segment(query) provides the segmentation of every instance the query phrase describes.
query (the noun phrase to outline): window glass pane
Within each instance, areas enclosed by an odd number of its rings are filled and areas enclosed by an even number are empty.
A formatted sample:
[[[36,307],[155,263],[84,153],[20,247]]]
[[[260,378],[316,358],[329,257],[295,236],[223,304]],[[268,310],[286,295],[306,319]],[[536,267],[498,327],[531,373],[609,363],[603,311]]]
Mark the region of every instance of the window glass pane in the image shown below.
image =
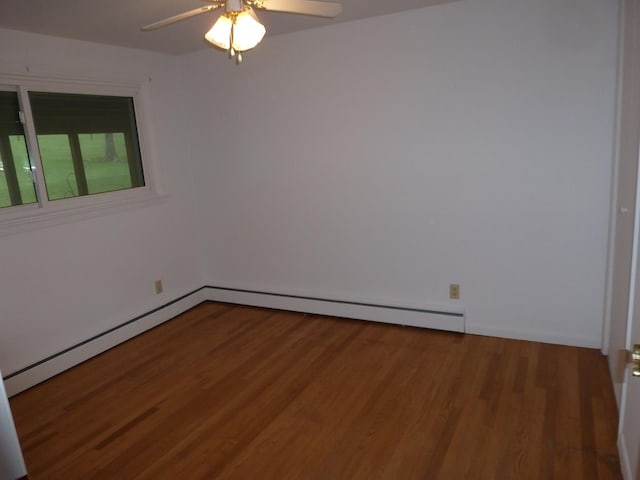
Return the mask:
[[[47,193],[49,200],[54,200],[78,196],[78,187],[68,139],[68,135],[38,135],[38,144],[46,182]]]
[[[30,92],[31,106],[39,144],[48,196],[50,200],[145,186],[132,98],[126,97]]]
[[[19,117],[20,109],[16,92],[0,91],[0,208],[37,202],[36,201],[35,187],[31,173],[31,168],[26,146],[23,127]]]
[[[131,177],[127,160],[125,137],[123,133],[101,133],[97,134],[79,134],[80,147],[87,179],[88,190],[90,194],[124,189],[132,187]]]
[[[32,171],[24,136],[14,135],[9,137],[14,163],[16,166],[19,188],[22,196],[23,203],[34,203],[37,201]]]

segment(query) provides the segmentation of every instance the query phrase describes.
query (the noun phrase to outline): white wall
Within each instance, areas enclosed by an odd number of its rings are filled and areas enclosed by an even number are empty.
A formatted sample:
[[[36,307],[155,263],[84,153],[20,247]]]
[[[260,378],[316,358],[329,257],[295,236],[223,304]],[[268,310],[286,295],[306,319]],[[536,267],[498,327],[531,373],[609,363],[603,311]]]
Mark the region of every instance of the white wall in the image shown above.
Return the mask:
[[[607,0],[469,0],[267,39],[237,68],[218,51],[206,50],[183,58],[2,30],[0,72],[28,66],[72,76],[151,78],[153,148],[167,197],[155,204],[0,237],[0,364],[5,376],[206,284],[373,303],[466,308],[468,331],[599,347],[602,325],[616,64],[616,4]],[[447,298],[449,282],[461,283],[462,299],[456,303]],[[163,278],[166,293],[155,296],[153,280]]]
[[[0,368],[7,375],[142,314],[202,285],[203,275],[199,260],[200,245],[193,205],[193,178],[188,147],[183,134],[184,110],[181,85],[175,57],[22,33],[0,30],[0,44],[12,47],[0,49],[0,71],[14,71],[28,65],[31,71],[52,71],[69,78],[88,77],[105,79],[140,78],[150,77],[152,151],[156,165],[163,179],[165,198],[150,205],[134,207],[96,217],[0,237]],[[164,281],[165,294],[156,296],[153,283],[157,278]]]
[[[276,37],[270,37],[237,68],[218,51],[204,51],[181,58],[188,98],[190,141],[198,174],[200,213],[206,249],[204,260],[209,284],[377,303],[448,306],[448,283],[459,282],[469,332],[600,347],[602,329],[616,75],[617,4],[607,0],[469,0]]]

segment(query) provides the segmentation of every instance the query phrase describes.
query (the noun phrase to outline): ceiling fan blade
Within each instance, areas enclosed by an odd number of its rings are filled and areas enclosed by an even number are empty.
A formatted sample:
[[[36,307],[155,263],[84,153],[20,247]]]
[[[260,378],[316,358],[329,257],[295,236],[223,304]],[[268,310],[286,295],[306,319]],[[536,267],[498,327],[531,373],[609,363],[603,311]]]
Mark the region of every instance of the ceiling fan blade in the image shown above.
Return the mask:
[[[214,5],[209,5],[204,7],[200,7],[165,19],[142,27],[143,31],[158,29],[163,27],[188,18],[208,12],[218,8],[222,5],[219,4]]]
[[[308,0],[262,0],[254,5],[265,10],[322,17],[333,18],[342,12],[342,5],[338,3],[334,3]]]

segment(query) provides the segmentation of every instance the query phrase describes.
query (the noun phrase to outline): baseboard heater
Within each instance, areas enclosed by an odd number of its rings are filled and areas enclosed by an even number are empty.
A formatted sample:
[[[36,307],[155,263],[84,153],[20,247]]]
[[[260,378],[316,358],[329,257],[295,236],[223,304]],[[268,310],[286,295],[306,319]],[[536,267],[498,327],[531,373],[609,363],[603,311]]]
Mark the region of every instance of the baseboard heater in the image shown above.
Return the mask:
[[[162,323],[207,300],[340,317],[459,332],[465,332],[465,317],[463,309],[423,308],[404,306],[385,305],[278,293],[256,291],[216,286],[204,286],[105,331],[4,377],[5,387],[10,397],[31,387],[140,334]]]
[[[422,307],[390,305],[296,295],[249,290],[216,286],[206,286],[206,295],[209,300],[238,304],[255,306],[364,320],[465,333],[465,314],[463,308]]]
[[[205,287],[200,287],[175,299],[117,325],[107,330],[5,376],[4,382],[8,395],[12,396],[23,391],[134,337],[171,319],[208,299],[204,294]]]

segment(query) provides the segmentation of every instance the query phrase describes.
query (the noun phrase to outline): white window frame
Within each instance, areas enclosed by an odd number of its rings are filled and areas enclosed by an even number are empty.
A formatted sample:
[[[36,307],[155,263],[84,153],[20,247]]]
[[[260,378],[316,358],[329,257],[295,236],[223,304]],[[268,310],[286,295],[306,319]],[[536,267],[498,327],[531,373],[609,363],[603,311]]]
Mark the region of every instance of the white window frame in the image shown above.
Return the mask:
[[[129,208],[154,202],[163,198],[158,172],[153,160],[152,144],[149,140],[151,124],[148,118],[149,106],[149,82],[109,83],[86,80],[76,80],[37,78],[19,75],[0,75],[0,90],[17,92],[19,105],[24,118],[23,125],[26,143],[35,183],[37,199],[36,203],[0,208],[0,235],[14,233],[29,228],[54,224]],[[145,186],[50,201],[47,195],[43,169],[37,142],[36,132],[28,95],[29,91],[40,92],[128,97],[133,99],[134,111]]]

